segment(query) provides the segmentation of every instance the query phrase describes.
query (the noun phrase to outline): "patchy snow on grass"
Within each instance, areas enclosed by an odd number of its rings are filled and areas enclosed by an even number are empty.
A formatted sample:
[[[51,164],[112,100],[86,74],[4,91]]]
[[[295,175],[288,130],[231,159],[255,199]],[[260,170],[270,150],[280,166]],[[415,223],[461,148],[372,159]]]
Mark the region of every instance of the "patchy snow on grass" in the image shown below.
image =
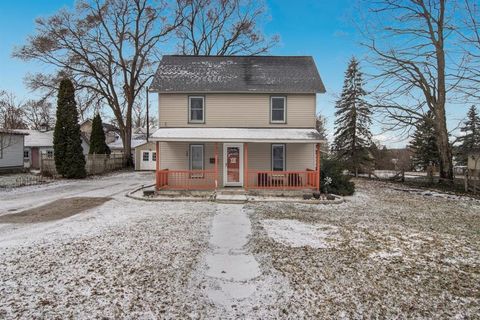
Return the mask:
[[[262,221],[263,226],[269,237],[282,244],[293,247],[299,247],[308,246],[320,249],[332,247],[332,242],[336,237],[338,229],[337,227],[331,225],[321,224],[314,225],[301,222],[294,220],[285,219],[283,220],[267,220]]]

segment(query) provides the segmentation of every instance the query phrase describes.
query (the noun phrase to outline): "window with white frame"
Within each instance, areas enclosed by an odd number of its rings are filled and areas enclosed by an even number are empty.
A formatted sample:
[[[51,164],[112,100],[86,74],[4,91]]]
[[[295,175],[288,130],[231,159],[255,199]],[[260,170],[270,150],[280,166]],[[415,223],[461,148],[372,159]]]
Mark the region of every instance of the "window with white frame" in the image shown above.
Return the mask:
[[[271,108],[270,112],[271,116],[271,123],[285,123],[286,121],[286,97],[276,96],[272,96],[271,99],[270,108]]]
[[[24,158],[25,159],[29,159],[29,151],[28,150],[24,150],[23,154]]]
[[[190,170],[204,170],[204,146],[202,145],[190,145],[190,153],[189,151],[190,157]],[[202,173],[198,174],[193,174],[192,177],[203,177]]]
[[[152,152],[152,161],[156,161],[156,152]]]
[[[54,155],[52,150],[49,150],[45,153],[47,154],[47,158],[51,158],[49,159],[53,158]]]
[[[149,161],[149,153],[148,151],[144,151],[142,154],[142,160],[145,161]]]
[[[272,153],[271,151],[272,159],[272,170],[275,171],[285,171],[285,145],[283,144],[273,144],[272,147]]]
[[[189,99],[189,122],[192,123],[204,123],[205,121],[205,107],[204,102],[205,100],[203,96],[190,96]]]

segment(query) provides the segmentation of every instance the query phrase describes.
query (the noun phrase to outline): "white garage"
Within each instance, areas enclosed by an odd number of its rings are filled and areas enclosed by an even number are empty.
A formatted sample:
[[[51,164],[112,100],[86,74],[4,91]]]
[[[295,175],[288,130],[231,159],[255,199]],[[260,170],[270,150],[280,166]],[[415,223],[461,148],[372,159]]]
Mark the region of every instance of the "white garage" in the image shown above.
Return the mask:
[[[136,146],[135,151],[135,170],[152,171],[156,170],[156,157],[155,142],[149,142],[141,145]]]

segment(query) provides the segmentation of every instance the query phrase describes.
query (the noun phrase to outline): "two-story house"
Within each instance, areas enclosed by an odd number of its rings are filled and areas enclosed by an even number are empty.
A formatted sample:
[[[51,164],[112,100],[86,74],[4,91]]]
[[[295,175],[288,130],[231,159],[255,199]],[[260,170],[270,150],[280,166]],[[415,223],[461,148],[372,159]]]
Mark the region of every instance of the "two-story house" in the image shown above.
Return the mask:
[[[312,57],[303,56],[164,56],[152,82],[151,91],[158,93],[159,128],[150,139],[155,142],[156,179],[157,189],[213,189],[232,186],[248,189],[315,189],[319,188],[320,158],[319,144],[323,141],[315,128],[316,93],[324,93],[325,89]]]

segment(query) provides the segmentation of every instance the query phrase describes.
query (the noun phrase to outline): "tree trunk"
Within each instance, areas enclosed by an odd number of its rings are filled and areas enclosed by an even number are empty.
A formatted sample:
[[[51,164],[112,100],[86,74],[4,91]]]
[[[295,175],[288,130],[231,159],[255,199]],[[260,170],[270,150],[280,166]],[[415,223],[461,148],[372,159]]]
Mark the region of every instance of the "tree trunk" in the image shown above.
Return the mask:
[[[439,153],[439,164],[440,182],[445,181],[441,179],[451,180],[453,183],[453,169],[452,152],[448,137],[448,132],[446,126],[445,111],[444,107],[437,106],[435,126],[436,126],[437,138],[437,145]]]
[[[123,142],[124,158],[125,165],[128,167],[132,167],[133,165],[133,159],[131,154],[132,150],[131,143],[131,125],[128,129],[128,126],[124,126],[122,131],[122,128],[121,130],[121,134]]]

